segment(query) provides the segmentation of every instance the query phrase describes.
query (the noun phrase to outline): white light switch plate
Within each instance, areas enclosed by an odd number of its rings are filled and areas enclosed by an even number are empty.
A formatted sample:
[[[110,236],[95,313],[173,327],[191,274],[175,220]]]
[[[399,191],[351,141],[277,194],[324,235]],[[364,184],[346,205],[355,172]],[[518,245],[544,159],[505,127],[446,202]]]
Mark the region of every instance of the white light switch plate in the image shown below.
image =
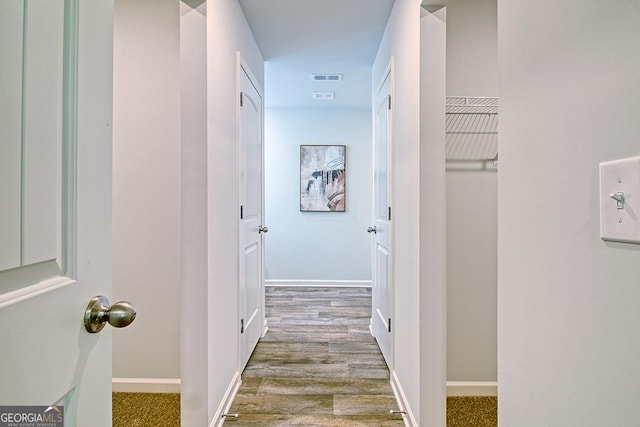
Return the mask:
[[[600,219],[601,239],[606,240],[640,244],[640,156],[626,159],[600,163]]]

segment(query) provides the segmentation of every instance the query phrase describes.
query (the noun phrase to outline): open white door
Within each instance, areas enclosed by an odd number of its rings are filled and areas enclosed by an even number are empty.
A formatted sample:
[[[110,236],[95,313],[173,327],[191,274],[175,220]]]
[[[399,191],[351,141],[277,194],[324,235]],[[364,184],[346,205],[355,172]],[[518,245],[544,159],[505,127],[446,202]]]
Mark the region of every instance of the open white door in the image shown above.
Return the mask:
[[[63,413],[65,426],[111,426],[111,327],[98,334],[89,334],[83,323],[85,308],[94,295],[109,295],[111,290],[111,155],[113,2],[109,0],[82,2],[78,0],[3,1],[0,13],[0,50],[3,54],[0,76],[0,127],[3,131],[0,146],[0,314],[0,405],[65,406],[61,414],[58,407],[49,409],[45,418],[56,422]]]
[[[240,372],[244,369],[263,331],[264,326],[263,253],[263,236],[268,230],[263,224],[263,110],[262,97],[251,74],[246,66],[239,60],[240,98],[239,141],[240,159],[240,280]]]
[[[392,345],[393,329],[392,322],[393,286],[392,271],[393,267],[392,206],[392,191],[393,121],[392,88],[393,70],[391,66],[375,96],[374,105],[374,203],[373,226],[367,230],[373,235],[373,257],[372,314],[371,325],[372,333],[376,339],[387,364],[391,369],[393,358]]]

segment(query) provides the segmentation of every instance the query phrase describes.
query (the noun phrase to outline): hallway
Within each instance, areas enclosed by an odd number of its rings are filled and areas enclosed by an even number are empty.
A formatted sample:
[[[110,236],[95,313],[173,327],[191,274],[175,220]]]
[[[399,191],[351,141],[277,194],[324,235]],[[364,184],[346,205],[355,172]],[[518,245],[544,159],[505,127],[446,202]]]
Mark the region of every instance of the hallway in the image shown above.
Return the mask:
[[[258,344],[242,376],[242,384],[229,413],[239,415],[237,419],[229,417],[224,424],[230,426],[271,426],[294,425],[325,426],[403,426],[402,417],[388,412],[398,408],[389,383],[389,372],[376,343],[368,331],[371,312],[371,289],[365,288],[267,287],[266,292],[266,314],[270,330]]]

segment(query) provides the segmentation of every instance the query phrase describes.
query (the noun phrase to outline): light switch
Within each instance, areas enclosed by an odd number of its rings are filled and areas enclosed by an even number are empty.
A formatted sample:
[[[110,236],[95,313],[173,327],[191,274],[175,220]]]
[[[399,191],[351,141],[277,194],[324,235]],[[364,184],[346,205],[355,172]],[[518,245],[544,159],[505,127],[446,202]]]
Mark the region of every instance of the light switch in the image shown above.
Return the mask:
[[[605,240],[640,244],[640,157],[630,158],[600,163],[600,220],[601,238]]]

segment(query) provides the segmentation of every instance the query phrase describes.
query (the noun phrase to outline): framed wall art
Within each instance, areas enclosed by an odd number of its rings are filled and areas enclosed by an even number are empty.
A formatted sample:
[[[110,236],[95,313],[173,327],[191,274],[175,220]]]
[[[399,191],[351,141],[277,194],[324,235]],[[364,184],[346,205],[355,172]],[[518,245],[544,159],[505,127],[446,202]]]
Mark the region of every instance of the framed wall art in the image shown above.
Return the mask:
[[[300,212],[345,212],[346,208],[346,145],[300,145]]]

